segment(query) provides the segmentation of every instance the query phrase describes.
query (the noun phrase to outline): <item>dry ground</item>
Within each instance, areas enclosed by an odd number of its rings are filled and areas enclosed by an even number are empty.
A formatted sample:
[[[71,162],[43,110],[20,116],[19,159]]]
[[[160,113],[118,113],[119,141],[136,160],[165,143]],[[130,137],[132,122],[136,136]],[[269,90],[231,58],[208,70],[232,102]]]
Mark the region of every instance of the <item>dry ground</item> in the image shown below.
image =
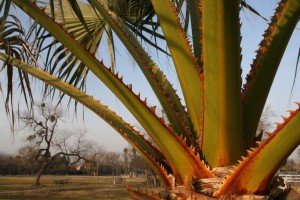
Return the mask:
[[[300,183],[293,183],[295,184],[291,184],[290,187],[294,188],[299,194],[300,192]]]
[[[28,176],[0,176],[0,200],[9,199],[19,199],[26,200],[36,199],[51,200],[82,200],[80,199],[89,200],[99,199],[104,200],[128,200],[130,199],[127,193],[127,188],[129,184],[133,188],[146,188],[145,182],[145,178],[129,178],[127,177],[125,182],[117,184],[113,184],[113,180],[117,177],[109,176],[110,177],[102,176],[97,177],[93,176],[42,176],[41,181],[42,186],[37,187],[33,187],[32,184],[34,181],[34,177]],[[65,185],[53,185],[54,181],[61,179],[69,179],[71,182],[71,184]],[[147,188],[153,190],[155,190],[155,188]]]
[[[133,178],[125,177],[126,181],[119,184],[113,184],[113,180],[119,177],[107,176],[101,176],[97,177],[93,176],[42,176],[41,182],[43,186],[37,187],[33,187],[34,177],[30,176],[0,176],[0,200],[12,199],[17,200],[29,200],[33,199],[46,200],[93,200],[97,199],[106,200],[130,200],[130,199],[127,193],[127,188],[129,184],[133,188],[145,188],[149,191],[156,191],[162,188],[149,187],[145,185],[145,178]],[[67,179],[71,181],[71,184],[53,186],[54,180]],[[300,192],[300,184],[295,184],[291,186]]]

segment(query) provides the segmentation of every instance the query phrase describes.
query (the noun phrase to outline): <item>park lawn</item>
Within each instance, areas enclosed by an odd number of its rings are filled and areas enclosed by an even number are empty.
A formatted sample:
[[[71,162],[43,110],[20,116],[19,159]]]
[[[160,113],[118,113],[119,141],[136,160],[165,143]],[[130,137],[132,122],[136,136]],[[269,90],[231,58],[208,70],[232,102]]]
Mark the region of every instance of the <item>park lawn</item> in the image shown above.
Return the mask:
[[[146,186],[145,184],[146,178],[126,178],[125,177],[126,181],[118,184],[113,184],[113,180],[117,177],[109,176],[98,176],[100,177],[92,176],[42,176],[41,181],[42,186],[37,187],[33,187],[32,184],[34,181],[34,176],[0,176],[0,199],[33,199],[56,200],[60,199],[67,200],[79,200],[84,199],[89,200],[98,199],[109,200],[113,199],[117,200],[125,200],[130,199],[127,193],[127,188],[129,184],[131,188],[148,188],[148,191],[154,191],[161,188],[155,188]],[[59,180],[61,179],[68,179],[72,183],[67,185],[55,185],[53,184],[55,180]]]

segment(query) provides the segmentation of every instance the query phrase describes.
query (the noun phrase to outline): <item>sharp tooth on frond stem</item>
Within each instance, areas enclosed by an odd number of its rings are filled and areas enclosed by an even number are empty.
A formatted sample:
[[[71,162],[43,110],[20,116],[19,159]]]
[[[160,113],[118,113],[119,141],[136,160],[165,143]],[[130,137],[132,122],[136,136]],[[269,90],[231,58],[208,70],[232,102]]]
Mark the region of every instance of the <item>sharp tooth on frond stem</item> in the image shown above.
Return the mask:
[[[147,103],[147,98],[146,96],[145,100],[142,101],[145,106]]]
[[[165,124],[165,120],[164,117],[161,117],[160,120],[163,124]]]
[[[289,110],[287,111],[291,114],[289,115],[293,115],[297,112],[294,110]]]
[[[281,116],[281,117],[284,121],[285,123],[289,118],[282,115]]]
[[[282,128],[283,128],[283,124],[278,122],[274,123],[277,125],[276,129],[279,130]]]
[[[267,135],[270,136],[274,133],[271,132],[266,132]]]
[[[150,108],[151,112],[154,114],[155,114],[156,108],[156,106],[154,106]]]
[[[251,150],[247,150],[248,155],[249,155],[253,152]]]

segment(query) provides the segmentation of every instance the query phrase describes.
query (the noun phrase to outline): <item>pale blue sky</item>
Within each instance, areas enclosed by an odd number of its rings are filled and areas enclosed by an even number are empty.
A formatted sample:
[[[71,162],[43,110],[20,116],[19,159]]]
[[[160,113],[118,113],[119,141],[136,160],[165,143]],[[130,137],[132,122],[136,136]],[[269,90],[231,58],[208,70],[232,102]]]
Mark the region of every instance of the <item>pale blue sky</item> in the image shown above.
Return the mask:
[[[276,120],[281,120],[279,115],[287,115],[286,111],[290,109],[295,109],[293,102],[300,101],[300,79],[298,76],[293,94],[289,100],[290,92],[294,75],[296,60],[300,43],[299,37],[300,27],[298,23],[298,28],[293,35],[292,40],[283,59],[277,75],[267,103],[276,114]],[[113,129],[93,113],[86,109],[85,112],[85,120],[83,124],[81,116],[67,124],[72,128],[76,123],[76,127],[86,127],[88,131],[88,137],[93,140],[104,146],[107,151],[122,151],[127,144]],[[243,61],[242,66],[244,67],[243,76],[247,73],[250,65],[255,54],[254,52],[257,48],[258,44],[262,38],[262,35],[267,26],[265,22],[253,14],[245,11],[245,15],[241,18],[242,22],[242,33],[243,37],[241,47],[242,45]],[[133,61],[127,52],[120,48],[117,53],[118,56],[117,67],[124,76],[125,83],[130,84],[134,81],[138,83],[133,85],[133,89],[136,93],[140,91],[142,96],[147,98],[152,106],[158,103],[155,98],[151,99],[152,93],[151,89],[143,81],[143,76],[137,66],[133,65]],[[116,100],[106,88],[106,87],[95,78],[91,77],[88,82],[90,86],[89,93],[106,105],[110,105],[110,107],[134,125],[138,125],[134,119],[124,108],[121,103]],[[3,100],[1,97],[0,104],[0,108],[3,112],[0,113],[0,133],[1,137],[0,144],[0,151],[5,151],[9,153],[14,153],[24,142],[24,134],[17,133],[13,138],[10,132],[9,125],[4,112]],[[275,8],[274,0],[256,0],[247,2],[250,4],[267,18],[273,14],[273,8]],[[168,77],[175,75],[175,71],[167,61],[165,55],[157,60],[158,66],[164,66],[163,69]],[[108,52],[106,48],[101,48],[98,54],[105,57]],[[172,78],[171,81],[179,91],[178,81]],[[151,52],[154,57],[157,52]],[[72,112],[68,118],[73,118]],[[3,84],[3,76],[0,76]],[[108,66],[109,61],[105,61]]]

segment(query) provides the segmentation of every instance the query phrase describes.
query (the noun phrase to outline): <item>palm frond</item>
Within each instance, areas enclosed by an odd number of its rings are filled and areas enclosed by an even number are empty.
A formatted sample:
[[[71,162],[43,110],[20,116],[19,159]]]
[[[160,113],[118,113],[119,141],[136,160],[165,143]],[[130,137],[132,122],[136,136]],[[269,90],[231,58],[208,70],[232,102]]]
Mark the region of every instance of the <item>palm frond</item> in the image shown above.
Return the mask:
[[[5,15],[0,18],[1,23],[0,36],[0,51],[4,52],[10,56],[17,58],[21,60],[27,61],[28,57],[30,57],[30,47],[28,46],[24,36],[25,33],[19,20],[15,16],[11,15]],[[7,77],[5,101],[6,114],[9,116],[12,129],[14,126],[14,98],[15,86],[17,83],[17,88],[20,88],[21,95],[24,99],[26,104],[29,109],[32,107],[33,99],[31,87],[30,80],[27,74],[21,70],[14,70],[12,65],[4,60],[2,67],[0,71],[6,71],[6,77]],[[6,9],[9,9],[9,6],[6,6]],[[7,4],[11,2],[8,0]],[[18,79],[14,78],[18,76]],[[17,82],[14,81],[17,80]]]
[[[293,82],[291,90],[291,94],[292,94],[295,84],[295,83],[297,76],[298,69],[300,57],[300,47],[299,47],[297,59],[295,67],[295,71],[294,75]]]
[[[266,101],[282,57],[291,36],[300,18],[299,5],[292,1],[284,1],[279,2],[278,6],[272,18],[268,28],[263,35],[264,37],[259,46],[256,57],[251,66],[251,70],[246,78],[246,82],[244,86],[242,100],[244,109],[245,133],[248,148],[252,147],[254,143],[257,126]]]
[[[17,52],[24,52],[25,46],[6,40],[0,45],[16,47],[0,53],[0,60],[4,60],[7,65],[13,65],[52,86],[51,91],[56,88],[76,100],[75,104],[80,103],[90,109],[107,122],[144,156],[170,190],[153,195],[146,195],[139,191],[129,191],[137,199],[155,199],[159,196],[166,200],[171,195],[175,198],[226,198],[236,195],[258,194],[263,195],[270,194],[270,185],[280,165],[300,143],[300,108],[290,112],[291,116],[283,117],[284,123],[278,123],[277,129],[264,141],[259,141],[256,146],[254,141],[261,140],[256,134],[257,124],[286,46],[300,18],[300,0],[281,0],[260,45],[243,89],[241,78],[240,17],[242,5],[249,8],[251,12],[255,12],[245,1],[207,0],[89,0],[82,4],[78,1],[46,0],[39,1],[25,0],[10,0],[36,22],[29,31],[28,41],[33,35],[33,43],[39,54],[45,56],[45,69],[41,70],[29,64],[31,60],[22,61]],[[131,55],[148,82],[162,107],[162,115],[157,115],[156,106],[149,106],[147,99],[141,98],[141,94],[134,92],[131,84],[125,84],[122,77],[95,55],[105,33],[110,40],[108,47],[111,57],[115,57],[113,37],[117,37]],[[119,116],[81,90],[85,89],[84,80],[89,71],[115,95],[151,138],[150,142]],[[149,54],[148,47],[144,42],[165,53],[169,52],[173,62],[173,66],[184,100],[180,99],[161,67],[156,64]],[[12,26],[7,26],[8,32],[0,35],[5,38],[11,38]],[[156,46],[165,39],[166,50]],[[13,74],[12,68],[6,73],[10,80]],[[175,180],[169,181],[167,173],[172,173]],[[179,186],[174,189],[173,181]],[[0,4],[1,9],[5,4]]]
[[[95,12],[93,8],[88,5],[81,2],[77,3],[68,3],[68,1],[62,1],[54,0],[53,4],[55,8],[53,14],[55,22],[59,23],[70,35],[90,52],[90,53],[95,55],[102,40],[104,34],[108,33],[106,25],[99,14]],[[41,26],[37,24],[33,24],[27,37],[33,37],[37,38],[32,45],[36,47],[40,53],[46,53],[45,70],[50,72],[52,74],[56,74],[60,78],[79,88],[84,91],[85,89],[86,80],[89,70],[88,68],[60,43],[56,40]],[[38,5],[46,8],[45,11],[48,15],[51,15],[51,8],[47,2],[40,2]],[[48,87],[47,85],[44,92],[45,96],[48,92],[52,92],[52,96],[55,94],[55,90],[51,90],[47,91]],[[114,50],[113,47],[111,56],[112,64],[114,64]],[[113,39],[111,34],[110,40]]]
[[[245,1],[247,0],[242,0],[241,3],[241,5],[247,9],[261,18],[266,21],[269,21],[264,17],[256,10],[250,5]]]

